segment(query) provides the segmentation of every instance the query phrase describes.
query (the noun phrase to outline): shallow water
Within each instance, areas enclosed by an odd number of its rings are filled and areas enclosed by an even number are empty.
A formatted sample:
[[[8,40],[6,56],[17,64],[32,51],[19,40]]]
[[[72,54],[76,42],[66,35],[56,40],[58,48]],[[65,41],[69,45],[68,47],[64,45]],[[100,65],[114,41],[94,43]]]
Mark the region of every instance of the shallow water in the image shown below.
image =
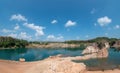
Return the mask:
[[[13,60],[14,60],[18,61],[20,57],[21,58],[25,58],[27,62],[28,61],[33,61],[42,60],[50,56],[59,55],[57,54],[62,54],[64,56],[80,56],[82,51],[82,50],[78,48],[70,49],[71,48],[66,49],[62,48],[56,49],[51,49],[39,48],[41,49],[31,48],[28,49],[24,48],[21,48],[17,49],[8,49],[0,50],[0,59]]]

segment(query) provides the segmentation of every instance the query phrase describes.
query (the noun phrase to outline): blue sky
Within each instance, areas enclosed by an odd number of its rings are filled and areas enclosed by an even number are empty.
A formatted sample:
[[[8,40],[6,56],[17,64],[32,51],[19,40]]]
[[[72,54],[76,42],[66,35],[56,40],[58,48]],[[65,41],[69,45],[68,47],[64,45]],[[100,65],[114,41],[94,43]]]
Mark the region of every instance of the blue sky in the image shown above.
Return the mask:
[[[101,37],[105,36],[110,37],[120,38],[120,0],[1,0],[0,3],[0,36],[10,36],[15,38],[24,39],[32,41],[32,40],[43,41],[55,41],[74,40],[84,40],[91,39],[97,37]]]

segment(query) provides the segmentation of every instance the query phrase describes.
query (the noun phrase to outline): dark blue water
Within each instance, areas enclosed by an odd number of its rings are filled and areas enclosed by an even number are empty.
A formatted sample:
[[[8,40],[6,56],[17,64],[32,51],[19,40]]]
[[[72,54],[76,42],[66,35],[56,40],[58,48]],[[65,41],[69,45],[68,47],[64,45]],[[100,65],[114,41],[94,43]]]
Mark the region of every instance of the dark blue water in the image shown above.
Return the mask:
[[[50,56],[54,56],[60,54],[62,54],[64,56],[80,56],[82,51],[83,50],[78,49],[80,48],[71,49],[67,48],[69,49],[62,49],[64,48],[56,49],[48,49],[42,48],[44,49],[40,48],[42,49],[30,48],[28,49],[24,48],[21,48],[17,49],[8,49],[0,50],[0,59],[11,60],[13,60],[18,61],[20,57],[21,58],[25,58],[27,62],[28,61],[33,61],[42,60]]]

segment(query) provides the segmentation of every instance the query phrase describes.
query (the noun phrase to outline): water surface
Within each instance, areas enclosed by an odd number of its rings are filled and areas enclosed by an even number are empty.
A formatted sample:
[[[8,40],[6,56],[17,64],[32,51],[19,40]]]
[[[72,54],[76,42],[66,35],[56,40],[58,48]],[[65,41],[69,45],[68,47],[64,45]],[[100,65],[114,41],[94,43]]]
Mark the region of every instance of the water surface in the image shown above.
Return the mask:
[[[69,49],[71,48],[64,49],[66,48],[52,49],[48,49],[42,48],[38,49],[34,48],[27,48],[29,49],[23,48],[19,48],[17,49],[8,49],[0,50],[0,59],[9,60],[13,60],[18,61],[20,57],[21,58],[25,58],[27,62],[28,60],[28,62],[31,61],[35,61],[42,60],[49,57],[50,56],[54,56],[60,54],[62,54],[64,56],[74,56],[72,57],[77,56],[81,56],[81,52],[84,51],[80,49],[82,48],[75,48]],[[109,69],[113,69],[118,67],[119,66],[120,68],[120,51],[117,50],[117,51],[111,48],[110,50],[109,48],[109,56],[108,58],[100,59],[93,59],[81,61],[75,61],[73,62],[78,62],[78,63],[82,62],[86,64],[87,68],[90,70],[94,70],[103,69],[101,70]]]
[[[20,57],[21,58],[25,58],[27,62],[28,61],[33,61],[42,60],[49,57],[50,56],[54,56],[60,54],[64,55],[65,56],[80,56],[82,51],[82,50],[77,48],[71,49],[68,48],[68,49],[61,48],[57,49],[48,49],[42,48],[38,49],[34,48],[27,48],[29,49],[23,48],[19,48],[17,49],[8,49],[0,50],[0,59],[13,60],[18,61]]]
[[[93,59],[81,61],[78,60],[74,62],[76,62],[80,63],[81,62],[85,63],[87,66],[88,70],[106,70],[111,69],[120,68],[120,51],[118,50],[114,50],[116,49],[113,48],[109,49],[109,54],[108,58],[97,59]]]

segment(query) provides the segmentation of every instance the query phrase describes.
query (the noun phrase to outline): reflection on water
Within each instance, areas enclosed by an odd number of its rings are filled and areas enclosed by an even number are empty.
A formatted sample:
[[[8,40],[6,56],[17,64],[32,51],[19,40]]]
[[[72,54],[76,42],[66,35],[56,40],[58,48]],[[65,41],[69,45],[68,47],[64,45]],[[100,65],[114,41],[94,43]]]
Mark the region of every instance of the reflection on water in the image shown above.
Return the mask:
[[[0,50],[0,59],[14,60],[18,61],[20,57],[21,58],[25,58],[27,62],[28,61],[33,61],[42,60],[50,56],[52,56],[56,55],[61,54],[65,56],[81,56],[81,52],[82,52],[81,48],[77,48],[71,49],[69,48],[65,49],[61,48],[57,49],[48,49],[42,48],[44,49],[40,49],[32,48],[34,49],[30,48],[32,49],[18,48],[20,49],[10,49]],[[110,49],[109,52],[109,56],[108,58],[100,59],[93,59],[81,61],[74,61],[77,62],[84,62],[87,66],[89,70],[94,70],[103,69],[101,70],[108,69],[113,69],[119,66],[120,68],[120,51],[114,50],[115,49]]]
[[[76,48],[72,49],[73,50],[69,49],[60,49],[62,48],[58,49],[44,49],[46,48],[40,49],[35,49],[37,48],[31,49],[33,48],[29,49],[24,48],[20,48],[18,49],[8,49],[0,50],[0,59],[14,60],[18,61],[20,57],[21,58],[25,58],[27,62],[28,61],[31,61],[42,60],[50,56],[58,55],[59,54],[63,54],[65,56],[80,56],[82,51],[81,49],[80,51],[80,47],[78,50],[78,47],[76,51]]]

